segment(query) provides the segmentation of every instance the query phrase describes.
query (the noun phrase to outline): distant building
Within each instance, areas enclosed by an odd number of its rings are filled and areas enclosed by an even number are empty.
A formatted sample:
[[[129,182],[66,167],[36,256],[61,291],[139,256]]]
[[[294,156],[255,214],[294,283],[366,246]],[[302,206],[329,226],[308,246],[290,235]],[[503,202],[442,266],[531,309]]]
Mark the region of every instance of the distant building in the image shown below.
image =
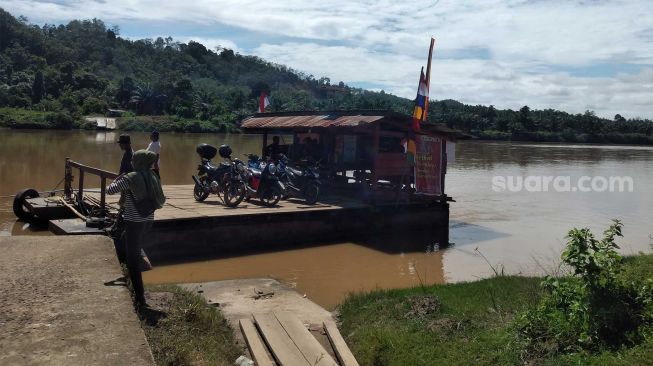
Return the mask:
[[[125,113],[128,111],[116,109],[108,109],[106,113],[106,116],[109,117],[120,117]]]

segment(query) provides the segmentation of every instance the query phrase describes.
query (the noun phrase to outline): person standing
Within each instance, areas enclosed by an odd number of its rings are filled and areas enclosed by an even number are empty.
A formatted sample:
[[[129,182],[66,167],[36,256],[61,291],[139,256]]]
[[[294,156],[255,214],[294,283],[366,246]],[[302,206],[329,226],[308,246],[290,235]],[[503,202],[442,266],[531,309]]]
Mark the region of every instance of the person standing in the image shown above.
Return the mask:
[[[147,150],[151,151],[155,153],[157,157],[157,161],[154,164],[152,169],[159,178],[160,179],[159,163],[160,159],[160,155],[161,147],[159,139],[159,132],[155,130],[151,132],[150,138],[151,142],[149,144],[147,148]]]
[[[275,136],[274,135],[272,144],[266,146],[265,151],[265,156],[270,158],[274,160],[278,159],[278,156],[281,152],[280,140],[279,136]]]
[[[131,146],[131,142],[130,135],[126,134],[121,134],[117,142],[122,150],[124,151],[121,161],[119,172],[119,175],[127,174],[133,171],[132,161],[133,151]]]
[[[132,158],[134,171],[117,177],[106,189],[108,195],[122,193],[125,197],[123,217],[124,221],[124,230],[122,236],[125,245],[127,266],[135,296],[136,306],[141,307],[147,306],[144,295],[144,288],[141,271],[142,251],[143,245],[154,219],[154,210],[162,207],[165,201],[160,181],[151,169],[156,160],[156,154],[147,150],[139,150],[134,153]]]
[[[133,162],[132,164],[133,151],[131,145],[131,139],[129,134],[121,134],[117,142],[122,150],[124,151],[121,161],[119,172],[119,177],[134,171]],[[124,238],[121,236],[118,241],[117,248],[117,254],[120,261],[125,263],[126,257],[126,253],[124,245]],[[152,268],[151,262],[143,249],[141,250],[142,262],[142,267],[145,271],[153,269]],[[119,215],[120,220],[124,220],[125,202],[125,196],[122,192],[118,203],[120,207]]]

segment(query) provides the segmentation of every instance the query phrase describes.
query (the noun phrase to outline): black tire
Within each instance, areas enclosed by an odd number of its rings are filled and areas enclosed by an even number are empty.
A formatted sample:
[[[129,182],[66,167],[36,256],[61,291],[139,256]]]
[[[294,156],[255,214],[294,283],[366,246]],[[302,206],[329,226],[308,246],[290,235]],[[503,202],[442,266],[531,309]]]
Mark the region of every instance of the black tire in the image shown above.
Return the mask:
[[[237,207],[245,198],[247,191],[246,187],[244,182],[239,182],[237,181],[228,183],[223,193],[224,203],[229,207]]]
[[[276,186],[267,186],[262,193],[261,191],[260,199],[263,205],[270,207],[276,206],[283,194],[280,188]]]
[[[204,190],[204,188],[196,183],[194,187],[193,194],[194,197],[196,201],[201,202],[205,200],[209,195],[209,193]]]
[[[318,201],[319,193],[320,188],[318,184],[314,183],[309,183],[309,184],[306,189],[305,194],[305,200],[307,204],[312,205],[313,205]]]
[[[15,196],[13,203],[13,212],[19,219],[28,220],[32,219],[34,215],[31,211],[27,210],[24,204],[25,204],[26,199],[39,197],[39,193],[33,189],[26,189],[18,192]]]

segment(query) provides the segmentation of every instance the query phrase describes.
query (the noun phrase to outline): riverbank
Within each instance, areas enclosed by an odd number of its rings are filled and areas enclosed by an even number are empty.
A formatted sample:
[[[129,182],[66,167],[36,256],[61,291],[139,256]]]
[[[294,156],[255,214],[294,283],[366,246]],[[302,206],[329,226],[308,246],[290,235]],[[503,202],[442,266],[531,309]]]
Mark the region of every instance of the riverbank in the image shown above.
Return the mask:
[[[127,112],[125,116],[116,118],[117,129],[125,131],[151,131],[156,129],[161,132],[224,133],[239,132],[239,128],[236,124],[237,116],[233,115],[222,116],[207,120],[182,118],[175,115],[137,116]],[[55,112],[39,111],[17,108],[6,108],[0,108],[0,127],[15,129],[74,129],[93,130],[97,129],[95,122],[86,121],[83,116],[70,114],[66,112]]]
[[[578,143],[632,145],[653,145],[653,136],[642,133],[598,133],[594,134],[579,133],[569,129],[561,132],[535,131],[508,132],[495,130],[472,130],[467,133],[475,139],[491,141],[546,142],[559,143]],[[237,122],[242,117],[234,114],[223,115],[206,120],[184,118],[174,115],[137,115],[127,112],[123,117],[116,117],[117,129],[125,131],[151,131],[156,129],[161,132],[216,133],[227,133],[240,132]],[[76,129],[93,130],[97,129],[96,123],[85,120],[84,116],[72,115],[64,111],[58,112],[47,112],[16,108],[5,107],[0,109],[0,127],[15,129]]]
[[[150,308],[141,310],[142,326],[144,330],[157,365],[232,365],[236,358],[244,353],[244,347],[236,342],[235,331],[215,305],[220,304],[208,304],[201,296],[173,285],[147,286],[146,293],[146,299]]]
[[[525,311],[536,306],[542,295],[540,284],[542,277],[496,276],[492,278],[472,282],[418,287],[408,289],[384,290],[349,296],[334,313],[340,320],[340,330],[360,365],[516,365],[579,365],[644,365],[653,363],[649,356],[653,350],[653,339],[648,339],[634,347],[608,350],[597,353],[575,353],[545,358],[532,358],[524,349],[515,332],[514,319]],[[144,315],[143,326],[157,363],[161,365],[200,364],[227,365],[244,352],[243,343],[238,341],[237,328],[227,320],[222,307],[234,307],[244,303],[233,298],[232,294],[212,293],[209,286],[197,296],[196,285],[183,286],[149,286],[148,301],[155,309]],[[624,262],[624,275],[633,281],[653,277],[653,254],[627,257]],[[227,296],[221,302],[205,300],[212,296]],[[226,312],[243,311],[235,308]]]
[[[566,365],[570,364],[637,365],[653,364],[650,355],[653,351],[653,337],[633,347],[602,351],[598,353],[575,353],[544,358],[535,358],[528,354],[516,335],[514,321],[518,315],[535,306],[542,296],[541,278],[500,276],[473,282],[419,287],[399,290],[382,290],[348,297],[340,307],[341,331],[357,359],[364,365],[460,365],[481,364],[504,365],[527,364]],[[653,277],[653,255],[638,255],[624,259],[625,275],[629,280],[638,281]]]
[[[560,143],[589,143],[593,144],[644,145],[653,145],[653,136],[642,133],[621,133],[617,132],[611,133],[598,133],[594,134],[582,133],[578,133],[571,130],[567,130],[560,132],[536,131],[531,132],[523,131],[513,133],[494,130],[473,130],[468,133],[480,140],[497,141],[543,142]]]

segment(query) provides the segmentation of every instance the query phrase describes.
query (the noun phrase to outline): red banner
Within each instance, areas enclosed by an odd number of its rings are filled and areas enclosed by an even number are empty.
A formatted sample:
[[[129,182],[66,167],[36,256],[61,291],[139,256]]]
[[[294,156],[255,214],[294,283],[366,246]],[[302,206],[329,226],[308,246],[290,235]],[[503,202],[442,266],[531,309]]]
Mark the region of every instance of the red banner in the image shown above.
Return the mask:
[[[442,183],[441,179],[442,175],[442,139],[435,137],[423,135],[416,135],[415,181],[416,192],[429,195],[442,195]]]

